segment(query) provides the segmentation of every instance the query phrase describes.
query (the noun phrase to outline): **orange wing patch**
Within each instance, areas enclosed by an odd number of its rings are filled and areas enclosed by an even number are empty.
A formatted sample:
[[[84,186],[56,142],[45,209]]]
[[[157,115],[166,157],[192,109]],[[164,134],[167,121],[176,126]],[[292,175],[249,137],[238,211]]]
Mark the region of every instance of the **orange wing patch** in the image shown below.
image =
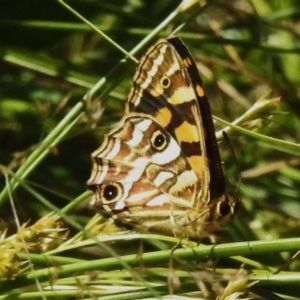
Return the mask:
[[[199,84],[197,85],[196,86],[196,91],[199,97],[203,97],[205,94],[204,90]]]
[[[165,128],[166,127],[170,124],[172,118],[172,114],[170,110],[166,107],[159,109],[156,115],[155,114],[155,118],[161,126]]]
[[[184,142],[192,143],[193,142],[199,142],[199,135],[198,130],[196,126],[184,121],[180,126],[175,129],[175,134],[179,143]]]

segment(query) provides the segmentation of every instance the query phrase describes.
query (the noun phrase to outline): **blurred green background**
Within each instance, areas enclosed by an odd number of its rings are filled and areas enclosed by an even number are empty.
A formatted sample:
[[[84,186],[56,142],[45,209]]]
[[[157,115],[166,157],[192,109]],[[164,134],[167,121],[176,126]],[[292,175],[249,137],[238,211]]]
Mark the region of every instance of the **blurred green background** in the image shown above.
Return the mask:
[[[300,91],[299,87],[300,51],[299,46],[300,22],[300,5],[298,1],[255,1],[238,0],[234,1],[208,1],[205,6],[201,1],[190,8],[179,10],[167,24],[135,57],[140,58],[147,48],[160,37],[165,37],[184,24],[177,34],[189,48],[196,61],[206,87],[214,115],[229,121],[238,118],[261,97],[269,99],[277,97],[281,99],[277,107],[273,107],[259,115],[252,115],[259,125],[243,124],[245,128],[282,140],[298,144],[299,138]],[[32,151],[41,145],[42,141],[68,114],[98,80],[105,77],[124,56],[117,48],[81,21],[57,1],[2,1],[0,15],[0,164],[6,167],[5,172],[16,172],[24,163]],[[234,239],[238,241],[247,240],[298,236],[300,211],[299,190],[299,151],[292,151],[276,145],[263,143],[253,138],[235,132],[229,137],[238,162],[238,167],[227,144],[222,142],[221,154],[229,190],[242,199],[243,207],[237,217]],[[130,83],[136,64],[130,61],[112,74],[82,110],[86,112],[47,156],[30,174],[25,181],[60,209],[86,189],[85,183],[89,177],[91,169],[90,153],[100,145],[103,136],[121,118]],[[69,1],[69,5],[105,33],[115,42],[128,51],[173,13],[180,1],[132,1]],[[21,222],[39,219],[49,210],[24,188],[20,187],[12,194]],[[0,212],[3,229],[14,222],[9,204],[2,202]],[[82,212],[77,221],[84,215],[88,217],[94,214],[84,206],[76,209]],[[5,182],[2,175],[0,189],[4,188]],[[223,126],[216,124],[218,130]],[[101,115],[102,107],[106,111]],[[238,176],[241,172],[241,184]]]

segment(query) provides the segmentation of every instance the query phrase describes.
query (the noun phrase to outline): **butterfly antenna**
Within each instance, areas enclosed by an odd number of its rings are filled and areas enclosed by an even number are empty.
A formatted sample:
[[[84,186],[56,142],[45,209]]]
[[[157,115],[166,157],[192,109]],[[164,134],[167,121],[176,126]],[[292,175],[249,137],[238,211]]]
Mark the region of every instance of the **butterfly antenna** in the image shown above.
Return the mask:
[[[231,153],[234,159],[235,163],[237,167],[238,173],[238,185],[237,185],[235,193],[238,194],[239,194],[240,187],[241,183],[241,173],[239,164],[236,156],[231,143],[229,138],[226,132],[224,131],[222,131],[223,137],[226,142],[229,146]]]

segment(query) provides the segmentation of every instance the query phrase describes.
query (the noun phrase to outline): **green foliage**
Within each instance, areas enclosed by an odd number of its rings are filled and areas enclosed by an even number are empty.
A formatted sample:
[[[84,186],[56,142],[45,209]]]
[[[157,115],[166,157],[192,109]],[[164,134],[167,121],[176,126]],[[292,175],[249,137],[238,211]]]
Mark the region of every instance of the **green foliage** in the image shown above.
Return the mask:
[[[75,299],[150,299],[162,297],[172,293],[186,299],[276,299],[274,294],[285,299],[299,298],[300,265],[298,261],[300,212],[299,132],[300,98],[298,70],[300,66],[298,21],[300,10],[297,0],[275,1],[247,0],[225,1],[185,1],[181,4],[177,1],[81,1],[65,3],[61,1],[19,1],[11,0],[2,2],[0,13],[0,160],[2,175],[0,190],[0,229],[2,233],[0,241],[0,299]],[[90,153],[99,146],[105,133],[121,118],[137,59],[159,38],[174,34],[182,38],[195,59],[204,82],[219,129],[225,130],[230,137],[230,146],[223,141],[220,145],[229,190],[242,199],[242,206],[233,223],[224,231],[202,239],[207,245],[215,238],[218,244],[205,246],[183,240],[182,246],[172,250],[178,241],[175,237],[170,237],[121,231],[88,208],[89,197],[85,185],[91,171]],[[234,150],[237,161],[233,157],[230,147]],[[222,135],[220,130],[217,135],[221,141]]]

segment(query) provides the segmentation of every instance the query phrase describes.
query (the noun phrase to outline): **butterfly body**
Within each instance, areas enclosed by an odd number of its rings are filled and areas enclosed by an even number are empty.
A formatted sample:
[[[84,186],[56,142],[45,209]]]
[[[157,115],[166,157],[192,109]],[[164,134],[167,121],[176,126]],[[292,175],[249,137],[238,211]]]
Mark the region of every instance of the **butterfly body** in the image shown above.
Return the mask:
[[[88,182],[88,187],[94,191],[92,205],[113,218],[141,230],[155,231],[195,238],[199,238],[208,224],[230,217],[233,213],[237,201],[226,195],[223,172],[210,109],[198,71],[192,58],[187,49],[177,37],[160,40],[150,48],[141,60],[133,79],[133,83],[128,99],[125,114],[118,126],[107,135],[101,147],[92,154],[94,163],[91,177]]]

